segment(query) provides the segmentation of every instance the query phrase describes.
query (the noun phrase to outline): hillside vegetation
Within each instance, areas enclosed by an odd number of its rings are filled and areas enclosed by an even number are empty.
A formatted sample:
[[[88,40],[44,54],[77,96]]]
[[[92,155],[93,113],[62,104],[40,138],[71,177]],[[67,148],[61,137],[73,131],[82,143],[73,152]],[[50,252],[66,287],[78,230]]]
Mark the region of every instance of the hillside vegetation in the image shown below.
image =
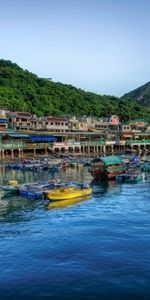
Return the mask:
[[[130,92],[124,95],[123,98],[130,98],[135,100],[141,104],[145,106],[150,106],[150,82],[147,83]]]
[[[39,116],[44,115],[49,115],[62,116],[68,114],[74,114],[78,116],[86,115],[97,116],[97,117],[108,116],[115,114],[119,115],[121,119],[125,121],[131,119],[140,117],[141,118],[145,117],[150,119],[150,109],[143,107],[137,101],[129,99],[120,99],[113,96],[99,95],[90,92],[86,92],[73,86],[60,83],[56,83],[47,79],[41,78],[34,74],[21,68],[16,64],[6,60],[0,59],[0,106],[15,111],[28,111]]]

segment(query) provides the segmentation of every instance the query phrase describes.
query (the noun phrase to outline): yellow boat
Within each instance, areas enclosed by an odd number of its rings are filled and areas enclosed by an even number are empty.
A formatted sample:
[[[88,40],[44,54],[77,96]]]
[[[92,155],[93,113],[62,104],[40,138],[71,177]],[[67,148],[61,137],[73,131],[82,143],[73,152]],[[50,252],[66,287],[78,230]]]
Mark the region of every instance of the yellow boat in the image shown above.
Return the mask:
[[[85,188],[73,187],[68,187],[64,188],[60,188],[55,190],[46,190],[47,198],[53,201],[57,200],[61,200],[70,199],[81,197],[91,195],[92,193],[92,189],[89,187]]]
[[[52,201],[48,203],[48,209],[59,209],[67,207],[80,202],[83,201],[87,200],[92,199],[92,198],[91,194],[90,196],[87,196],[70,199],[57,201]]]

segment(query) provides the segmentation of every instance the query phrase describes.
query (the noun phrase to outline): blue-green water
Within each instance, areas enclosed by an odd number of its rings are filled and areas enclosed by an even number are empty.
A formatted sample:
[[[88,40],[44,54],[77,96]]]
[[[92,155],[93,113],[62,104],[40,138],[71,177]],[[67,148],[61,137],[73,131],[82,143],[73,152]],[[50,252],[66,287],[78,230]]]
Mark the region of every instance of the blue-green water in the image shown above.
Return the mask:
[[[107,184],[93,184],[94,192],[92,199],[88,199],[68,206],[48,208],[48,204],[42,201],[33,201],[16,196],[0,199],[0,299],[80,299],[150,299],[150,176],[145,181],[135,184],[117,184],[111,181]],[[11,179],[16,179],[21,182],[38,181],[43,181],[53,177],[58,177],[64,180],[80,181],[88,183],[93,179],[86,168],[80,170],[70,169],[53,174],[47,172],[39,173],[12,171],[6,172],[2,166],[0,172],[0,183],[4,184]]]

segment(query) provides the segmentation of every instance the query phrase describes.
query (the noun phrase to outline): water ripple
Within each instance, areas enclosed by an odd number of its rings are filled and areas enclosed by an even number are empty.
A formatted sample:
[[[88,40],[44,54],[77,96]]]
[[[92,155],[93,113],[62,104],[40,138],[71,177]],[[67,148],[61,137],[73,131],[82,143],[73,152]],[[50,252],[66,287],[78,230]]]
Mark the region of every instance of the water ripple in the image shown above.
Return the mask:
[[[33,201],[15,196],[0,200],[0,263],[1,267],[0,280],[0,299],[52,299],[91,299],[150,299],[150,252],[149,248],[150,242],[150,203],[149,199],[150,183],[150,177],[145,181],[134,185],[126,184],[122,185],[115,182],[99,183],[92,182],[94,192],[92,198],[66,206],[48,207],[48,203],[41,201]],[[65,180],[90,183],[92,178],[86,169],[77,172],[72,169],[58,175]],[[6,173],[5,179],[16,179],[20,177],[25,182],[37,180],[37,175],[30,172],[23,175],[20,171],[14,173],[11,171]],[[48,180],[52,174],[46,173],[41,173],[41,180]]]

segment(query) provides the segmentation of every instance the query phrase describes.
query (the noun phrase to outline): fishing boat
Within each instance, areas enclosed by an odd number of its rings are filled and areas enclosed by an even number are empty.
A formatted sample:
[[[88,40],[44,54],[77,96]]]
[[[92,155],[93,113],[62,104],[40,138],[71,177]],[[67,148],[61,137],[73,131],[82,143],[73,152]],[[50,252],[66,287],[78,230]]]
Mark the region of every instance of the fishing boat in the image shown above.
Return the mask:
[[[7,183],[9,184],[2,187],[2,188],[4,192],[8,194],[8,193],[11,194],[18,194],[19,192],[19,188],[18,181],[14,180],[11,180]]]
[[[87,196],[75,198],[65,200],[55,201],[50,201],[48,204],[48,209],[58,209],[67,207],[80,202],[83,201],[92,199],[91,195],[89,196]]]
[[[148,162],[141,163],[140,168],[143,173],[143,171],[150,172],[150,161],[146,161]]]
[[[20,196],[27,198],[39,199],[43,198],[43,193],[45,188],[51,188],[51,186],[47,184],[30,183],[29,184],[25,184],[20,186],[19,188],[19,192]]]
[[[120,183],[136,183],[142,180],[143,178],[143,174],[141,173],[122,173],[124,174],[119,174],[116,178],[117,182]]]
[[[124,168],[124,163],[123,159],[119,156],[106,156],[104,157],[99,157],[95,159],[91,162],[91,167],[89,170],[89,171],[94,178],[97,179],[110,179],[114,178],[118,175],[122,173],[123,173],[125,166]]]
[[[43,170],[47,170],[49,166],[47,162],[38,160],[34,161],[35,160],[24,160],[23,162],[19,163],[10,163],[5,166],[9,169],[25,171],[34,171]]]
[[[10,163],[6,165],[6,168],[16,170],[21,170],[23,167],[21,162],[21,164],[19,163]]]
[[[76,186],[66,187],[62,187],[58,189],[53,190],[49,190],[45,191],[46,194],[48,199],[52,201],[60,200],[71,199],[77,198],[80,197],[87,196],[92,194],[92,188],[89,187],[89,185],[84,185],[81,187]]]
[[[40,199],[45,198],[45,190],[53,190],[59,188],[63,186],[65,187],[69,185],[67,184],[69,183],[61,182],[57,179],[52,179],[47,182],[42,184],[37,182],[32,183],[24,184],[19,187],[19,193],[22,197],[36,199]]]
[[[47,163],[47,166],[49,170],[54,171],[52,170],[56,171],[54,170],[59,170],[62,166],[62,161],[59,159],[51,159],[53,160],[49,160]]]
[[[20,196],[27,198],[31,198],[38,199],[42,198],[43,194],[42,188],[41,188],[37,185],[33,184],[30,184],[23,186],[19,188],[19,192]]]

